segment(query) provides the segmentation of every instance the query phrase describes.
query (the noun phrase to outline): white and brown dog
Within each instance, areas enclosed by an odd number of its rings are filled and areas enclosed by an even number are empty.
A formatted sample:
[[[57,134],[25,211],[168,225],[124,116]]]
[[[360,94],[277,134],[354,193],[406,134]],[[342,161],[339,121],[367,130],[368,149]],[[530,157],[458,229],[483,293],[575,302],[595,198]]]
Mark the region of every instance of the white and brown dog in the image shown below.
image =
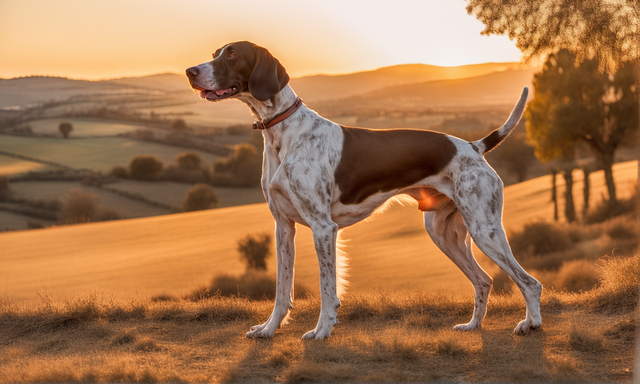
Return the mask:
[[[265,144],[263,159],[262,189],[276,224],[277,270],[277,289],[273,312],[265,323],[252,327],[246,337],[271,337],[292,308],[295,252],[294,240],[297,222],[311,228],[319,264],[321,299],[321,311],[316,328],[302,335],[304,340],[328,338],[337,319],[341,278],[336,246],[338,231],[365,219],[392,197],[403,194],[414,198],[423,212],[425,228],[435,243],[469,278],[475,290],[475,305],[471,322],[453,327],[462,331],[480,327],[486,311],[492,280],[477,263],[472,253],[472,241],[511,277],[522,293],[526,302],[526,318],[513,330],[517,334],[524,334],[541,326],[540,303],[542,285],[521,267],[512,254],[502,224],[503,182],[482,156],[498,145],[518,123],[524,110],[528,91],[526,87],[506,123],[481,140],[469,142],[438,132],[405,129],[373,130],[340,126],[320,116],[303,104],[288,84],[289,77],[281,64],[265,49],[246,41],[226,45],[215,52],[212,60],[186,70],[192,88],[204,99],[214,101],[234,98],[246,103],[257,122],[253,127],[262,130]]]

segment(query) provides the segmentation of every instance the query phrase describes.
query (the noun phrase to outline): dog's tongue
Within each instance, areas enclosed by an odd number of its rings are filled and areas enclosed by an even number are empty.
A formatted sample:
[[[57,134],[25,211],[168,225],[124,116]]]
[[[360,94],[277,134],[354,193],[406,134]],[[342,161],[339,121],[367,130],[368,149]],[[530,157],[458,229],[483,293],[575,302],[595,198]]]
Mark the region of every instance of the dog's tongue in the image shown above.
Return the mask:
[[[228,92],[232,90],[231,88],[227,88],[227,89],[220,90],[216,90],[215,93],[219,96],[221,96]]]

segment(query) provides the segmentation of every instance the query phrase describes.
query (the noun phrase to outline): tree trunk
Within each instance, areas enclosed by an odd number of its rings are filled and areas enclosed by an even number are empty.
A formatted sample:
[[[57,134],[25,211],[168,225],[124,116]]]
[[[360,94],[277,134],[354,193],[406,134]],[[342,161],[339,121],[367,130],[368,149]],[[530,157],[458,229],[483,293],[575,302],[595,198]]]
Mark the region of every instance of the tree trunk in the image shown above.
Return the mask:
[[[612,170],[614,156],[612,152],[611,154],[606,154],[602,156],[602,163],[604,170],[605,179],[609,197],[609,204],[613,205],[617,203],[616,193],[616,189],[613,177]]]
[[[554,207],[554,221],[557,222],[558,220],[558,211],[557,196],[556,179],[557,171],[554,169],[551,170],[552,184],[552,190],[551,188],[552,195],[551,199],[553,203]]]
[[[572,175],[572,171],[573,170],[569,169],[564,172],[565,183],[566,187],[565,192],[565,216],[568,223],[574,222],[576,218],[575,209],[572,192],[573,182]]]
[[[582,169],[584,177],[583,196],[584,203],[583,206],[583,219],[586,215],[589,207],[590,189],[590,179],[589,181],[590,170],[588,166],[586,166],[582,168]]]

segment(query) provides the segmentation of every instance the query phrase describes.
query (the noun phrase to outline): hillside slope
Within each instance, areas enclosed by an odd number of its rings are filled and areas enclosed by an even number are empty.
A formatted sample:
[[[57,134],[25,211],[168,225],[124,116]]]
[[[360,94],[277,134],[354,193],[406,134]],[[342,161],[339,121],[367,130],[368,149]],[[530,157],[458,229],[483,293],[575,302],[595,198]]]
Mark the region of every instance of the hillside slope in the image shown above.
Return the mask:
[[[274,224],[265,203],[245,206],[149,218],[44,229],[0,234],[0,298],[17,301],[37,299],[37,291],[54,297],[73,296],[95,290],[105,290],[119,298],[136,297],[142,298],[162,293],[182,295],[208,282],[214,274],[222,272],[240,273],[242,269],[236,250],[237,240],[248,234],[274,231]],[[443,290],[471,295],[471,285],[457,268],[435,247],[422,227],[422,216],[413,205],[403,207],[396,204],[383,214],[344,230],[343,237],[348,240],[346,249],[351,261],[350,292],[362,292],[379,289],[388,290]],[[550,200],[550,177],[546,176],[507,187],[505,193],[504,223],[509,232],[536,218],[549,218],[553,215]],[[310,230],[298,225],[296,269],[296,279],[314,290],[318,283],[317,263]],[[628,196],[638,177],[638,161],[616,164],[614,170],[620,197]],[[601,171],[591,174],[593,203],[604,193],[604,179]],[[582,183],[580,174],[576,171],[574,178],[576,210],[580,210],[582,200],[579,193]],[[275,258],[271,258],[268,269],[275,274]],[[559,194],[563,189],[563,183],[559,182]]]

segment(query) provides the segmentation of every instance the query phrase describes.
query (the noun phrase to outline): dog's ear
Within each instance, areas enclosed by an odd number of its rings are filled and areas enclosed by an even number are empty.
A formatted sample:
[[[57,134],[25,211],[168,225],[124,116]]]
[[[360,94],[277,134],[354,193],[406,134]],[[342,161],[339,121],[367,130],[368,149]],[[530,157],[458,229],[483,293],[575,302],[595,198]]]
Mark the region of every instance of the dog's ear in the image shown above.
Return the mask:
[[[264,101],[272,97],[283,89],[287,84],[289,80],[289,76],[284,68],[275,57],[273,57],[267,49],[258,46],[254,46],[255,56],[255,64],[251,75],[248,82],[248,89],[252,96],[258,100]]]

